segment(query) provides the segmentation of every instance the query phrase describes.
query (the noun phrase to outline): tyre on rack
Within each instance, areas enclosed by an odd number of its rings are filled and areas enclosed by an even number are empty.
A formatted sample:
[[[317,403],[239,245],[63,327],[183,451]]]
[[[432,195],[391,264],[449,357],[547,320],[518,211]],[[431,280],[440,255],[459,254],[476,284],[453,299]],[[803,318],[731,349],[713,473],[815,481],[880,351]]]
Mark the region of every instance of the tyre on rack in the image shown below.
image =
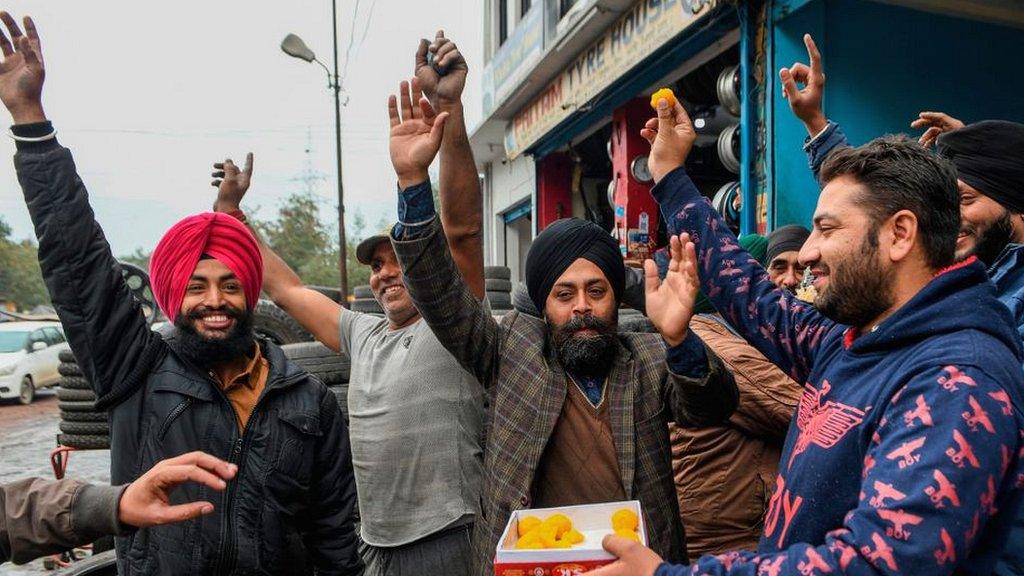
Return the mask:
[[[485,290],[489,292],[498,292],[511,293],[512,287],[511,280],[485,278]]]
[[[498,292],[486,291],[486,297],[493,312],[494,311],[507,311],[512,309],[512,303],[511,294],[507,292]]]
[[[254,311],[254,329],[257,334],[265,337],[277,344],[281,345],[313,341],[312,335],[301,327],[294,319],[270,300],[260,299]]]

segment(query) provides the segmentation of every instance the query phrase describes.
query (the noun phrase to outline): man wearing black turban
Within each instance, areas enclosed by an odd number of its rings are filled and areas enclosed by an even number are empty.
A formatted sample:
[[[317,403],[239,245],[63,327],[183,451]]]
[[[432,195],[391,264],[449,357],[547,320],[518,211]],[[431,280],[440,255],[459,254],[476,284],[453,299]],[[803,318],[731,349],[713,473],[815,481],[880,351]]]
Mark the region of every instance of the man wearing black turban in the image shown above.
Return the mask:
[[[664,282],[652,260],[645,263],[646,314],[661,333],[618,333],[618,307],[623,296],[625,271],[618,243],[595,223],[568,218],[549,225],[534,241],[525,263],[528,295],[542,318],[509,311],[499,323],[467,288],[453,261],[430,194],[416,194],[421,185],[403,189],[398,200],[401,220],[392,231],[392,240],[411,298],[438,340],[488,391],[491,399],[480,513],[474,525],[474,572],[481,576],[492,574],[495,550],[513,510],[638,499],[642,506],[649,545],[667,558],[686,562],[686,544],[672,477],[669,421],[688,427],[723,423],[738,405],[736,382],[720,360],[688,329],[698,288],[695,266],[682,264],[684,249],[692,259],[693,244],[685,236],[672,238],[672,256]],[[412,126],[393,109],[390,147],[393,160],[436,149],[427,127]],[[427,174],[403,174],[394,161],[400,182],[423,182]]]

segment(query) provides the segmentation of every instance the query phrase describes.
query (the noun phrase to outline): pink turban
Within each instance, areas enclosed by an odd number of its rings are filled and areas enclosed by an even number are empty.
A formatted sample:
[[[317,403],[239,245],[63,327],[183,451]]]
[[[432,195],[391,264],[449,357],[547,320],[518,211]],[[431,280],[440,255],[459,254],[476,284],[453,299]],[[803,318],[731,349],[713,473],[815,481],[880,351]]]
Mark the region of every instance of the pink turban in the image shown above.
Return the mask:
[[[172,322],[178,316],[187,286],[201,256],[205,254],[221,262],[231,270],[242,284],[248,309],[253,310],[257,303],[262,286],[263,274],[263,262],[256,239],[246,226],[234,217],[223,213],[208,212],[187,217],[177,223],[167,231],[152,254],[150,262],[150,275],[153,294],[161,310]]]

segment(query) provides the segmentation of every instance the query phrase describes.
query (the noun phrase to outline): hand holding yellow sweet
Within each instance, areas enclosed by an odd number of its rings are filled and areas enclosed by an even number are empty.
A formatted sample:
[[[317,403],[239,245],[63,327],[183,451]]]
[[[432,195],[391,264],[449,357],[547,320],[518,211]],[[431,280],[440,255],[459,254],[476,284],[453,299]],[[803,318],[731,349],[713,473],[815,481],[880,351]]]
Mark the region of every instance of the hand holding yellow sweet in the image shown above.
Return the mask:
[[[673,91],[669,88],[661,88],[652,94],[650,104],[653,109],[657,110],[657,106],[660,99],[665,99],[667,102],[670,109],[676,105],[677,101]]]

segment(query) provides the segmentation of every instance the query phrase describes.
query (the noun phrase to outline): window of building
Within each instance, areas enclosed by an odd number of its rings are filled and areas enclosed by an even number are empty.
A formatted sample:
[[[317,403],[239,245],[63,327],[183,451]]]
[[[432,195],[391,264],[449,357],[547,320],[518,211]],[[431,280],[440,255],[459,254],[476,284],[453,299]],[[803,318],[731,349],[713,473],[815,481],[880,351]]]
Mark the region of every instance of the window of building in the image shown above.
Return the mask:
[[[564,17],[565,15],[569,13],[573,6],[579,2],[579,0],[560,0],[560,17]]]
[[[530,9],[532,4],[531,0],[521,0],[520,7],[520,18],[524,17]]]
[[[504,44],[508,36],[508,0],[498,0],[498,45],[500,46]]]

